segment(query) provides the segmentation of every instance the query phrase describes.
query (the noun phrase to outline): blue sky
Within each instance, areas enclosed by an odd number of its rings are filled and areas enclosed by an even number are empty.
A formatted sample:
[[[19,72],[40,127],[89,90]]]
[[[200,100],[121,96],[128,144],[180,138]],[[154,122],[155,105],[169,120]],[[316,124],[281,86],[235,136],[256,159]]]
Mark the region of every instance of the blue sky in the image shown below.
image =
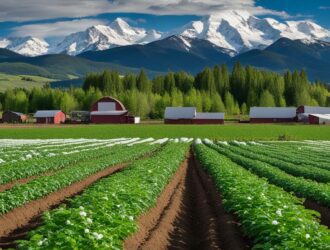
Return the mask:
[[[223,10],[232,9],[243,9],[261,17],[268,16],[281,20],[296,20],[309,19],[314,21],[324,27],[330,29],[330,0],[160,0],[156,1],[146,0],[0,0],[0,37],[13,36],[21,36],[30,35],[48,39],[51,36],[55,36],[62,37],[71,33],[83,30],[90,26],[97,24],[106,24],[118,17],[124,17],[131,25],[136,26],[156,29],[162,31],[167,31],[187,23],[192,20],[200,19],[204,15],[213,14]]]

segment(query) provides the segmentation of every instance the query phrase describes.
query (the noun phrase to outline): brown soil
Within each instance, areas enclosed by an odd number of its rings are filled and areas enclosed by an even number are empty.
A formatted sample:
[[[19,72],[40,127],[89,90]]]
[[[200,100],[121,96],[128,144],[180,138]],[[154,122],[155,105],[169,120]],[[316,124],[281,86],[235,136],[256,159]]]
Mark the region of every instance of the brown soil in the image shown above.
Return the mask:
[[[330,228],[330,208],[320,205],[317,203],[313,201],[306,199],[304,203],[304,206],[308,209],[314,210],[319,212],[321,214],[320,223]]]
[[[39,176],[32,176],[30,177],[21,179],[13,181],[12,182],[0,185],[0,192],[3,192],[10,189],[16,185],[19,184],[24,184],[33,180]]]
[[[42,213],[48,210],[53,209],[64,203],[67,203],[67,199],[73,197],[82,193],[84,189],[90,186],[99,180],[121,171],[135,160],[127,162],[110,167],[94,174],[81,181],[75,183],[69,186],[50,194],[43,198],[29,202],[23,206],[14,209],[0,217],[0,249],[12,248],[16,248],[15,240],[24,239],[29,231],[36,228],[42,224],[42,217],[41,219]],[[161,149],[164,145],[140,157],[136,160],[140,160],[145,159],[151,156]]]
[[[139,218],[138,223],[139,227],[139,231],[125,241],[124,249],[133,249],[226,249],[230,250],[241,249],[249,249],[250,242],[243,237],[236,219],[233,215],[227,214],[222,207],[221,198],[210,178],[202,169],[191,153],[188,158],[184,163],[158,199],[157,205]]]
[[[100,179],[110,175],[117,172],[121,170],[129,164],[126,163],[113,166],[101,171],[94,174],[81,181],[75,183],[58,191],[52,193],[43,198],[36,200],[30,202],[20,207],[14,209],[0,217],[0,237],[4,237],[14,230],[28,224],[30,220],[39,215],[53,206],[57,205],[66,199],[73,196],[77,194]]]
[[[50,176],[55,174],[69,167],[71,167],[76,165],[80,162],[78,162],[67,165],[65,165],[60,168],[56,170],[50,170],[43,173],[41,173],[38,175],[31,176],[29,177],[16,180],[13,181],[5,184],[0,185],[0,193],[8,190],[14,187],[15,185],[20,184],[25,184],[39,177],[46,176]],[[100,157],[93,157],[91,158],[88,159],[91,160],[99,158]]]

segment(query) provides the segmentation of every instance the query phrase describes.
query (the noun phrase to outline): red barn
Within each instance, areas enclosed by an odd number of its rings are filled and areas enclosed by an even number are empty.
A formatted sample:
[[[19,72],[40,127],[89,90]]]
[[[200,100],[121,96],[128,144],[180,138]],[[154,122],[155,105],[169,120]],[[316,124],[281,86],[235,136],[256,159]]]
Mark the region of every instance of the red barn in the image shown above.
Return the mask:
[[[65,113],[60,110],[40,110],[42,111],[37,111],[34,116],[35,119],[36,117],[36,123],[41,124],[58,124],[65,123],[66,117]]]
[[[252,123],[275,123],[288,122],[292,122],[296,121],[296,108],[288,107],[252,107],[251,106],[249,115],[251,124]]]
[[[165,110],[165,114],[164,116],[165,120],[165,124],[224,124],[224,113],[199,113],[197,112],[195,107],[167,107]]]
[[[298,121],[303,122],[309,122],[309,115],[312,114],[330,114],[330,107],[326,107],[310,106],[301,106],[297,108],[297,113]]]
[[[136,117],[129,115],[129,113],[124,106],[120,101],[114,98],[110,97],[103,97],[95,103],[93,105],[91,109],[91,121],[92,123],[101,124],[109,123],[114,124],[137,123],[139,123],[140,119],[139,117]]]
[[[330,114],[309,114],[309,123],[312,124],[325,124],[323,125],[328,124],[329,126],[330,122]]]
[[[7,123],[21,123],[26,122],[28,118],[27,115],[17,112],[9,111],[5,111],[2,115],[2,122]]]

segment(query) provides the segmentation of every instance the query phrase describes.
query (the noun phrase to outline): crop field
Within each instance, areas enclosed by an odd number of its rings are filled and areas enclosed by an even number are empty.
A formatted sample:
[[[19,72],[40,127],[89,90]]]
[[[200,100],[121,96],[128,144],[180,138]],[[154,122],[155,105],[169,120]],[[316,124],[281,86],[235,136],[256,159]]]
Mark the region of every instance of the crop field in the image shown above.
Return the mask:
[[[0,139],[0,249],[229,249],[330,249],[330,141],[325,140],[283,141],[257,140],[228,140],[194,139],[190,137],[167,138],[137,137],[107,139]]]
[[[46,125],[26,124],[18,125],[0,125],[0,139],[36,139],[81,138],[102,139],[126,137],[140,137],[142,138],[151,137],[160,139],[165,137],[176,138],[180,137],[207,138],[220,140],[277,140],[280,138],[287,140],[330,140],[330,126],[303,125],[301,124],[244,124],[233,123],[225,125],[169,125],[159,124],[109,125],[111,124],[103,125]]]

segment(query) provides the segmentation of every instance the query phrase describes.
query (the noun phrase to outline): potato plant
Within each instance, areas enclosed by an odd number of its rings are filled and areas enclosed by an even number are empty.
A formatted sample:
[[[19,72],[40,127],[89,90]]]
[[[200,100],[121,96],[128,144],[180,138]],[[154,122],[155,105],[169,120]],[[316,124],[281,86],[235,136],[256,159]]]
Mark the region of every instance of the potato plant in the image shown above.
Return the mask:
[[[216,151],[202,144],[197,144],[195,147],[196,155],[207,172],[211,175],[214,182],[221,193],[224,205],[228,212],[232,212],[236,214],[242,224],[245,234],[253,239],[254,245],[252,249],[329,249],[330,243],[330,231],[324,226],[320,225],[317,218],[318,213],[314,211],[305,209],[302,205],[302,200],[297,198],[278,187],[270,184],[264,179],[260,178],[236,164],[228,158],[224,154],[220,154]]]
[[[149,158],[140,160],[133,163],[125,170],[112,176],[103,179],[89,188],[81,195],[74,198],[68,206],[63,206],[43,216],[44,224],[30,233],[28,241],[20,241],[19,247],[22,249],[122,249],[125,238],[137,231],[137,217],[154,206],[160,194],[183,161],[189,145],[188,143],[176,143],[170,142],[154,155]]]

